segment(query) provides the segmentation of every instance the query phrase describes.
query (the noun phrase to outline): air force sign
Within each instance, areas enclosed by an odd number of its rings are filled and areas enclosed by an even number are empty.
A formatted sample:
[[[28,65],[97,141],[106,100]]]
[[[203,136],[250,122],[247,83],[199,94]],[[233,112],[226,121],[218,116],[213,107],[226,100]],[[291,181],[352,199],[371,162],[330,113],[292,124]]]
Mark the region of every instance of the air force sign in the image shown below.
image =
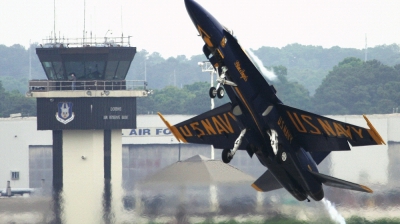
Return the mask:
[[[58,111],[56,114],[56,119],[60,122],[64,124],[66,124],[73,120],[74,118],[74,114],[72,111],[73,102],[61,102],[59,103],[58,104]]]

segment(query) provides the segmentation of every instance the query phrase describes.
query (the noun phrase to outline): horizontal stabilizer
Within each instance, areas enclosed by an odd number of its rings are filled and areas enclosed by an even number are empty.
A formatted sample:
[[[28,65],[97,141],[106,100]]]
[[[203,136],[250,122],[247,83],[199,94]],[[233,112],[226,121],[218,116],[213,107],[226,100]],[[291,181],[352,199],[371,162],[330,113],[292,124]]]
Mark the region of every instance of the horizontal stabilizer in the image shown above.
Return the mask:
[[[359,184],[353,183],[343,180],[326,175],[319,173],[311,171],[309,171],[311,174],[325,185],[333,187],[345,189],[358,191],[370,193],[373,193],[373,191],[369,188],[365,186]]]
[[[264,174],[257,179],[252,185],[252,187],[258,191],[262,192],[266,192],[282,188],[282,186],[276,179],[268,169]]]
[[[311,155],[316,164],[319,165],[330,153],[330,151],[314,151],[309,153],[311,154]]]

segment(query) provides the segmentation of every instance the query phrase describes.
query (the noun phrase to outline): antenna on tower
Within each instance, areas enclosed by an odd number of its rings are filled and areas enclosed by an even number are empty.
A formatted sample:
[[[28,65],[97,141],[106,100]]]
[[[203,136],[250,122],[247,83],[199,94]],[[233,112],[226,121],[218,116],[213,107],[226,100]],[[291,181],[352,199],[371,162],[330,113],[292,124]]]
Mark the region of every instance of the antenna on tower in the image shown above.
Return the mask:
[[[367,34],[365,34],[365,63],[368,59],[368,54],[367,39]]]
[[[54,24],[52,25],[54,25],[53,29],[54,37],[54,41],[56,44],[56,28],[55,30],[56,24],[56,15],[55,4],[55,0],[54,1],[54,5],[53,3],[54,10],[54,14],[53,12],[54,16],[54,20],[53,18],[54,22],[53,20]]]
[[[83,32],[83,46],[85,42],[85,22],[86,14],[85,16],[86,10],[86,0],[84,0],[84,24],[82,25],[84,25],[83,29],[84,27]]]
[[[31,57],[32,59],[31,54],[31,47],[32,49],[31,40],[30,38],[29,45],[29,80],[32,80],[32,76],[31,71],[32,62]]]

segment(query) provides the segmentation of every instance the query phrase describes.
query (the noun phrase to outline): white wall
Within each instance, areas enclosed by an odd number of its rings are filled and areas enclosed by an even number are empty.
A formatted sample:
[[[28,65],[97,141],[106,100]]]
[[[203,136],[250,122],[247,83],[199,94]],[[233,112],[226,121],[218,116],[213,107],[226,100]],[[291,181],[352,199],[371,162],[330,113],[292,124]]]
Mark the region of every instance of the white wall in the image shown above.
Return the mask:
[[[0,189],[5,188],[8,180],[11,181],[11,187],[18,188],[24,188],[29,187],[29,145],[52,145],[52,131],[36,131],[36,117],[27,117],[25,118],[12,118],[0,119]],[[19,171],[20,180],[11,180],[11,175],[11,171]]]
[[[331,157],[332,165],[331,170],[332,176],[349,181],[364,184],[368,184],[372,183],[377,184],[386,184],[388,181],[388,175],[387,173],[389,161],[388,154],[388,145],[380,145],[378,146],[373,146],[351,147],[351,151],[331,152]],[[373,125],[387,144],[388,142],[388,123],[393,123],[397,122],[397,125],[400,125],[400,120],[398,115],[367,115],[368,118]],[[347,115],[345,116],[329,116],[330,118],[363,127],[368,128],[367,124],[362,115]]]
[[[11,180],[11,171],[20,171],[20,179],[11,182],[11,186],[15,188],[24,187],[29,187],[29,145],[52,145],[52,131],[37,131],[36,118],[0,118],[0,189],[5,188],[7,180]],[[368,184],[359,178],[365,179],[365,172],[367,175],[368,182],[385,184],[388,178],[387,170],[389,162],[387,146],[373,146],[371,147],[354,147],[352,151],[342,152],[333,152],[331,156],[332,164],[331,171],[333,176],[350,181]],[[386,142],[391,141],[400,142],[400,133],[397,131],[400,126],[400,114],[390,114],[386,115],[369,115],[367,116]],[[122,144],[165,144],[178,143],[172,134],[163,135],[139,136],[129,135],[132,131],[131,129],[123,130]],[[138,115],[137,122],[138,129],[148,128],[153,130],[166,128],[164,124],[157,115]],[[367,127],[365,120],[359,115],[351,115],[347,116],[328,116],[332,118],[364,127]],[[173,125],[192,117],[189,115],[165,115],[165,118]]]
[[[0,189],[6,188],[7,182],[10,179],[12,188],[25,188],[29,187],[29,145],[52,145],[52,131],[37,131],[37,121],[36,117],[18,117],[16,118],[0,118]],[[128,134],[122,137],[122,144],[136,144],[157,143],[161,144],[172,143],[177,143],[177,140],[170,134],[163,136],[153,137],[141,136],[128,136],[133,131],[129,129],[122,131]],[[158,115],[139,115],[137,118],[137,126],[149,128],[154,127],[166,129],[164,124]],[[166,115],[165,117],[169,120],[171,124],[176,124],[193,116],[186,115]],[[12,181],[11,178],[11,171],[20,171],[20,179]]]

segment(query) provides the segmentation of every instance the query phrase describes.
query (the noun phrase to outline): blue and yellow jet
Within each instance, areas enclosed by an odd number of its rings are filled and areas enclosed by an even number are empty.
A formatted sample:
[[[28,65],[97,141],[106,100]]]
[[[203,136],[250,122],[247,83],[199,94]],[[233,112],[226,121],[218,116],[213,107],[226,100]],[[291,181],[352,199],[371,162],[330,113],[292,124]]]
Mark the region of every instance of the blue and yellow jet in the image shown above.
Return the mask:
[[[322,184],[335,187],[364,192],[373,193],[370,188],[319,173],[317,166],[332,151],[341,151],[350,150],[349,143],[353,146],[360,146],[385,144],[383,139],[364,115],[369,129],[338,121],[315,114],[284,105],[276,95],[276,91],[273,86],[269,84],[237,41],[232,32],[222,25],[209,13],[201,6],[193,0],[185,0],[186,9],[201,37],[205,43],[203,51],[219,75],[217,88],[212,87],[209,93],[211,97],[222,97],[227,94],[231,102],[185,121],[175,125],[169,124],[159,112],[159,115],[177,139],[183,142],[212,145],[217,148],[223,149],[222,158],[225,163],[229,163],[237,150],[246,150],[251,157],[255,154],[259,160],[268,170],[251,185],[257,190],[264,192],[284,188],[298,200],[302,201],[311,198],[318,201],[324,198]]]

